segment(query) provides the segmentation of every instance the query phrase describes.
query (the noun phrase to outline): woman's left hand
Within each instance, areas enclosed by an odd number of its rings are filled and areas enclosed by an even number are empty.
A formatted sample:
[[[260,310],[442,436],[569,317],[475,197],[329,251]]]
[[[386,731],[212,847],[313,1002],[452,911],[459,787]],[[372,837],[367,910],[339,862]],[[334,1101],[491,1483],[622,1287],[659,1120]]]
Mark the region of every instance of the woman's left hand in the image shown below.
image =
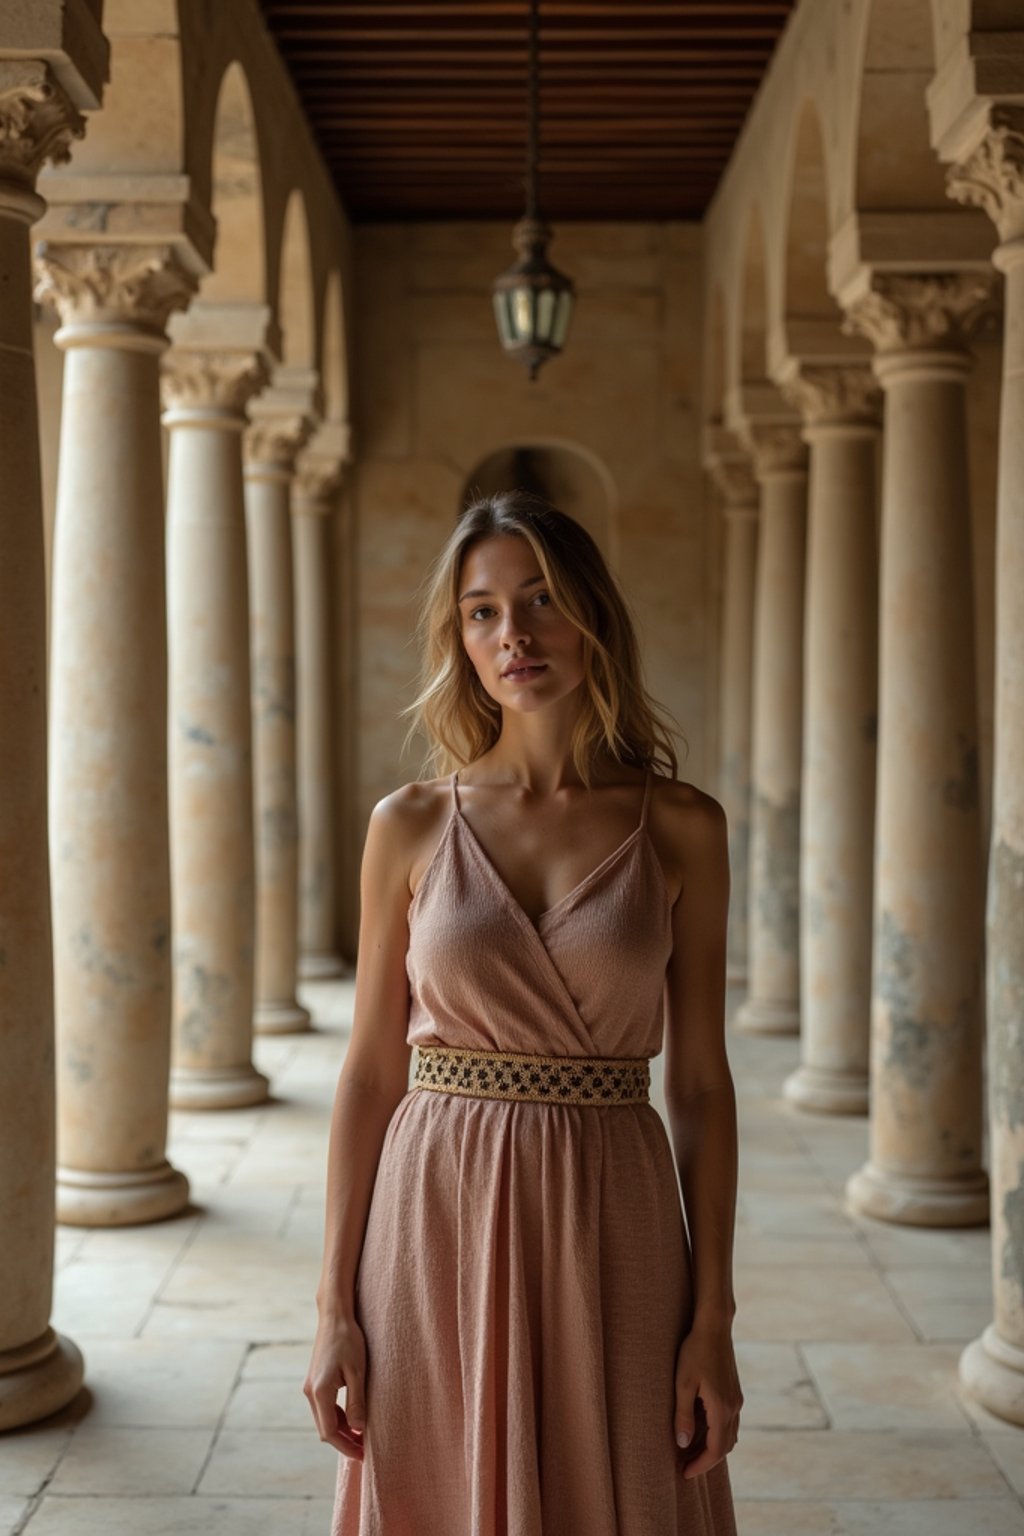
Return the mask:
[[[693,1477],[706,1473],[729,1453],[737,1441],[740,1410],[744,1400],[739,1381],[729,1325],[712,1326],[697,1324],[683,1340],[677,1356],[675,1376],[675,1409],[674,1428],[678,1445],[680,1433],[688,1436],[688,1445],[698,1451],[693,1439],[697,1431],[699,1409],[695,1405],[696,1397],[701,1398],[707,1422],[706,1443],[686,1466],[684,1476]]]

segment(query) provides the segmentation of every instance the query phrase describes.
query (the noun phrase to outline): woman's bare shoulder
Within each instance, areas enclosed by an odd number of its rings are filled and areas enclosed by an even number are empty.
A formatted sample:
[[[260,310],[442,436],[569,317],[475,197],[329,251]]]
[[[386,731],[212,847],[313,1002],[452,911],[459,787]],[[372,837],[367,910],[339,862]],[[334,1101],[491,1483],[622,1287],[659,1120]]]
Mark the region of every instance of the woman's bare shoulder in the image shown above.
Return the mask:
[[[652,833],[662,857],[671,888],[678,893],[686,870],[694,858],[701,859],[725,850],[727,838],[725,811],[719,801],[690,782],[656,777],[652,784],[650,820]]]

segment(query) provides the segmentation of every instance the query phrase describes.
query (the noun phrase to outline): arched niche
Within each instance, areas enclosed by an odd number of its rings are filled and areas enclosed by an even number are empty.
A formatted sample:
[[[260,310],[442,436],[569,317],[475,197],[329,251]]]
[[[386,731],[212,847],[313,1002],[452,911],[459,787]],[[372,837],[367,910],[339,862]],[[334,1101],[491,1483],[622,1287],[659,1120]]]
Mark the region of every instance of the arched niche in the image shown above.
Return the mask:
[[[793,141],[783,263],[783,317],[787,324],[791,319],[832,320],[838,325],[841,319],[841,311],[828,291],[826,277],[830,232],[828,179],[821,123],[815,104],[808,98],[800,112]]]
[[[305,369],[314,368],[316,360],[315,316],[309,232],[304,197],[296,188],[289,196],[284,219],[279,271],[278,320],[282,330],[283,360],[286,366]]]
[[[858,210],[908,210],[950,207],[945,188],[945,170],[931,146],[926,94],[936,68],[934,16],[931,0],[870,0],[863,47],[855,163],[855,205]]]
[[[740,365],[740,383],[762,382],[766,375],[766,329],[767,283],[765,264],[765,245],[762,220],[760,210],[755,206],[752,212],[745,242],[740,294],[739,339]]]
[[[346,364],[347,352],[340,272],[335,268],[328,274],[323,311],[323,333],[321,349],[325,415],[326,421],[340,424],[347,422],[349,411],[347,368]]]
[[[579,522],[591,535],[606,558],[610,557],[612,504],[607,478],[590,456],[573,447],[540,443],[522,443],[501,448],[490,453],[476,466],[465,482],[459,510],[463,509],[479,496],[493,495],[509,489],[527,490],[544,495],[553,505]]]
[[[726,369],[725,301],[721,288],[716,284],[713,294],[710,313],[710,326],[705,349],[705,378],[704,399],[706,407],[705,419],[713,423],[720,421],[724,413],[724,405],[727,382]]]
[[[217,224],[213,269],[201,285],[202,300],[213,303],[266,303],[266,245],[261,163],[251,94],[243,68],[236,60],[225,71],[217,98],[212,145],[212,210]]]

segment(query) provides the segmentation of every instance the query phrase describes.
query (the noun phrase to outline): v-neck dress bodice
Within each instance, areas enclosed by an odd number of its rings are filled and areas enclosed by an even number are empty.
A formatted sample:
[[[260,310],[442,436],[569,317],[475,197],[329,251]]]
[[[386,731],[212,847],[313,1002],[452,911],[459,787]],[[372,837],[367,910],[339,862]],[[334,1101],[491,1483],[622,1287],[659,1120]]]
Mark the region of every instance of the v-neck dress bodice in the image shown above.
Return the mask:
[[[675,1356],[692,1320],[692,1270],[672,1152],[663,1120],[651,1104],[580,1105],[460,1096],[414,1088],[400,1101],[384,1137],[356,1279],[356,1308],[368,1344],[364,1461],[339,1456],[333,1536],[736,1536],[727,1462],[699,1478],[685,1479],[673,1436]],[[408,909],[409,1043],[569,1056],[653,1057],[662,1049],[664,983],[672,946],[671,910],[664,875],[647,827],[652,775],[646,777],[638,825],[624,841],[534,922],[523,910],[461,812],[454,773],[449,818]]]

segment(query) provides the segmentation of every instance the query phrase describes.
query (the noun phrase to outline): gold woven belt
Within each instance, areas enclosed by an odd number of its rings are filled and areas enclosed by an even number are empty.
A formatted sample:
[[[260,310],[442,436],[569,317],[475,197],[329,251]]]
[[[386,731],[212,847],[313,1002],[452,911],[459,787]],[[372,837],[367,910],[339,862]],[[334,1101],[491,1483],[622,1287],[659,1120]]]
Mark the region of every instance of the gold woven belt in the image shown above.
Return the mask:
[[[649,1058],[599,1058],[539,1055],[425,1045],[417,1047],[418,1059],[413,1086],[447,1093],[486,1098],[574,1104],[608,1105],[649,1101]]]

